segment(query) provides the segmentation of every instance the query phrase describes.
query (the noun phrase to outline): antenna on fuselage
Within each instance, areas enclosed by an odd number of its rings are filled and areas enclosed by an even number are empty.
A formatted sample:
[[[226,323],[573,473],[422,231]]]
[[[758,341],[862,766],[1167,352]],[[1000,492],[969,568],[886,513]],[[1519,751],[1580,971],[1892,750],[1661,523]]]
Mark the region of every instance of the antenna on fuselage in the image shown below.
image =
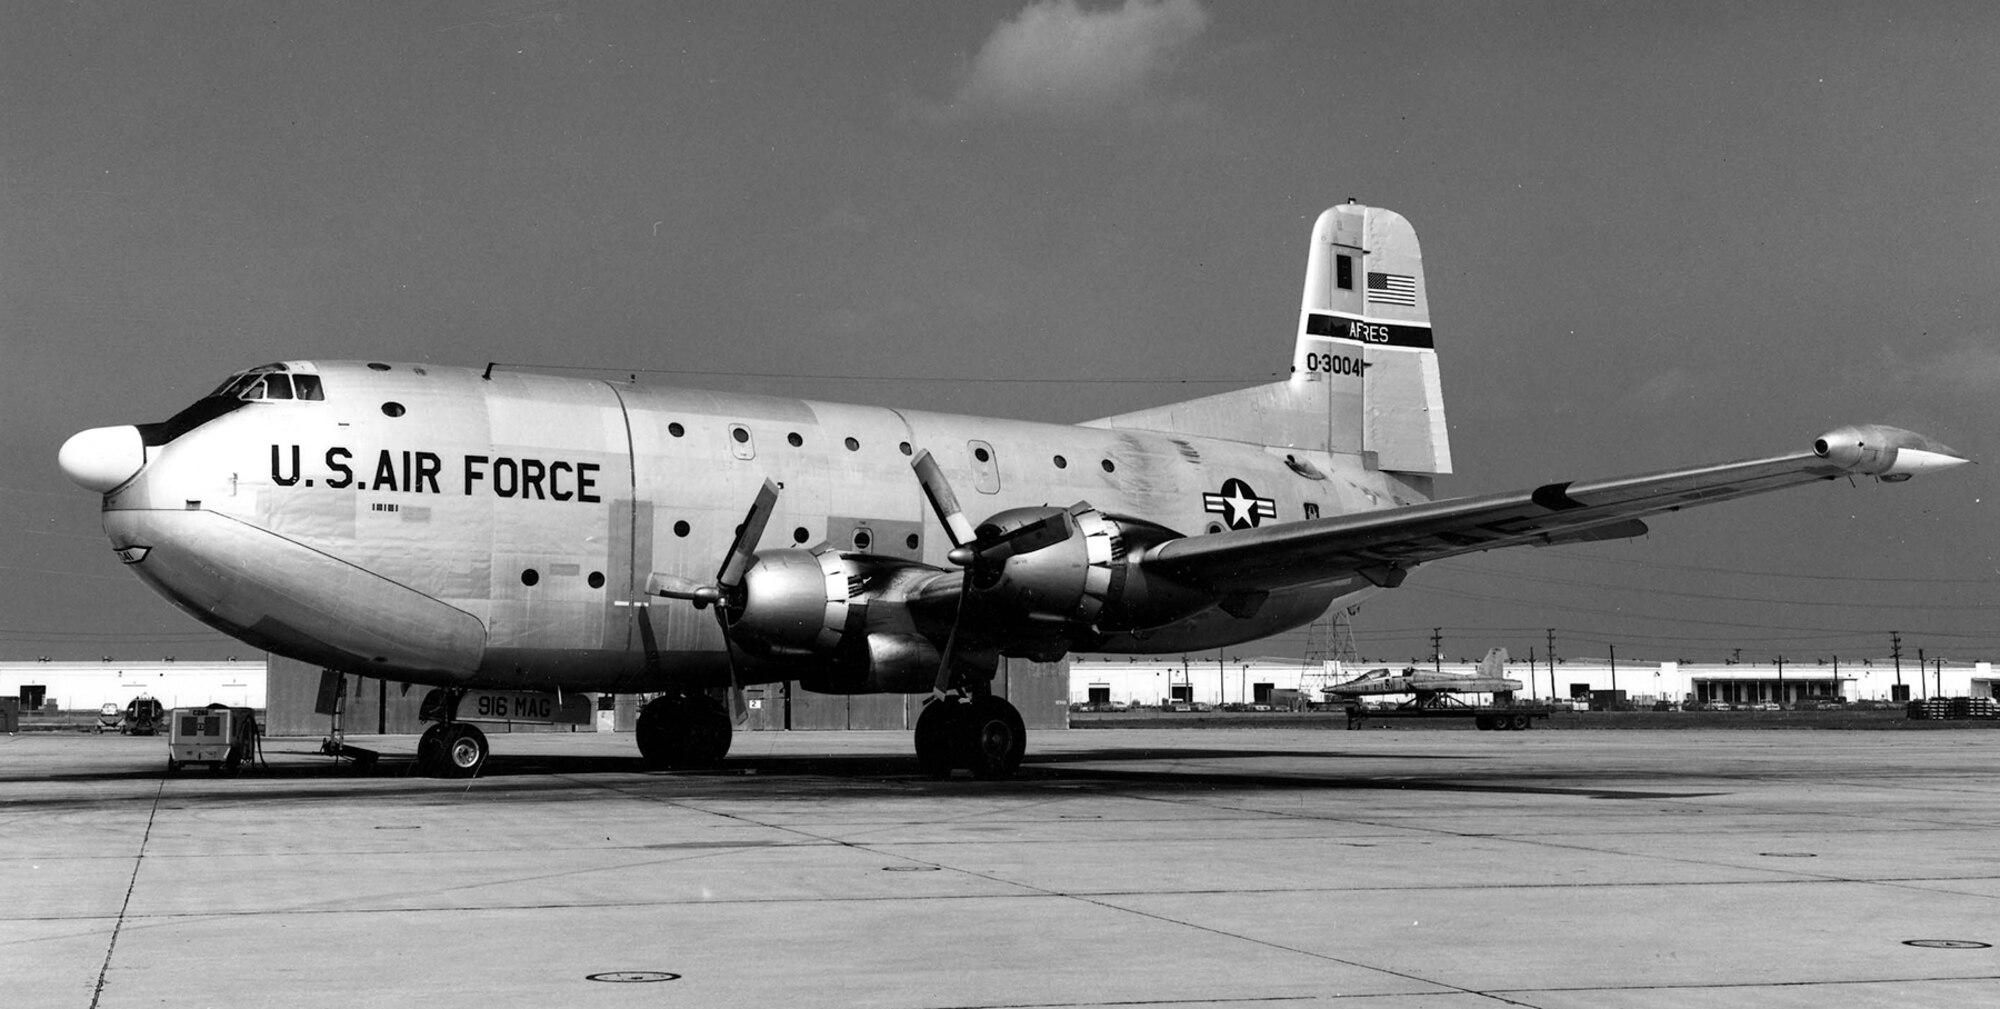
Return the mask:
[[[482,380],[490,381],[491,373],[497,362],[490,361],[482,374]]]

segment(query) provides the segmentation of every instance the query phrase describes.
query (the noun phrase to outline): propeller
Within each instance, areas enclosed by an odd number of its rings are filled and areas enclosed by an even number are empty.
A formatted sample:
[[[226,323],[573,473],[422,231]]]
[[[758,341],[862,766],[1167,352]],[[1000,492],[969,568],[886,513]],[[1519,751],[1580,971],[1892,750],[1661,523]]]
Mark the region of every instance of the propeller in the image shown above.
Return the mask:
[[[1063,542],[1074,534],[1074,521],[1067,511],[1052,509],[1034,520],[1006,530],[990,523],[976,528],[965,515],[942,469],[928,450],[920,450],[910,463],[925,494],[952,544],[946,559],[965,570],[956,609],[940,658],[939,668],[931,696],[934,701],[948,695],[952,684],[953,658],[959,644],[969,596],[974,588],[989,588],[1000,580],[1006,561],[1013,556],[1029,553]]]
[[[731,684],[731,712],[736,724],[741,725],[747,718],[747,705],[731,638],[732,608],[740,613],[744,604],[743,587],[745,576],[756,560],[755,550],[774,512],[780,487],[766,478],[736,534],[712,583],[704,585],[682,577],[654,574],[648,589],[656,596],[689,600],[698,609],[713,605],[721,629]]]

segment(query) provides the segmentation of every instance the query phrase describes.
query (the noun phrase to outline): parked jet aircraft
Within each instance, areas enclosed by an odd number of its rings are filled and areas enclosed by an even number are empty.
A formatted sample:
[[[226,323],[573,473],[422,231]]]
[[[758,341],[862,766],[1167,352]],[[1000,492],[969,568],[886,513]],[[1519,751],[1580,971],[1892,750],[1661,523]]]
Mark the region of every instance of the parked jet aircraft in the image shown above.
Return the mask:
[[[1893,481],[1965,461],[1946,446],[1881,425],[1842,427],[1787,455],[1629,477],[1549,483],[1518,492],[1433,501],[1433,480],[1452,466],[1418,238],[1400,214],[1350,203],[1324,212],[1313,228],[1288,380],[1074,425],[954,415],[480,369],[373,362],[288,361],[244,370],[164,422],[84,430],[61,448],[64,472],[102,497],[103,522],[116,554],[140,578],[200,621],[262,649],[340,670],[443,688],[419,753],[440,774],[474,774],[489,753],[485,736],[456,711],[466,690],[660,692],[641,712],[636,742],[649,763],[684,768],[722,759],[733,727],[722,701],[748,684],[787,681],[824,693],[931,692],[914,732],[918,760],[932,774],[1009,775],[1024,753],[1022,717],[989,687],[1002,655],[1052,660],[1071,652],[1180,653],[1264,638],[1402,581],[1417,564],[1481,550],[1634,537],[1649,515],[1852,474]]]
[[[1385,668],[1371,670],[1352,679],[1322,688],[1322,692],[1330,697],[1348,698],[1390,694],[1415,694],[1419,705],[1426,706],[1441,693],[1509,693],[1522,689],[1522,682],[1505,676],[1506,649],[1495,647],[1480,662],[1476,673],[1461,673],[1407,668],[1397,675]]]

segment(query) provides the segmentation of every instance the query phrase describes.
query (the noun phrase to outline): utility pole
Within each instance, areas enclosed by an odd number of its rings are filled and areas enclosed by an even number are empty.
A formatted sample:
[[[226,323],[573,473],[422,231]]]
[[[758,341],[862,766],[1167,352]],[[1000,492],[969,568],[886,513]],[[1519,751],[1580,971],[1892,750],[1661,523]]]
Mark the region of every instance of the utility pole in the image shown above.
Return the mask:
[[[1547,630],[1547,640],[1548,664],[1551,688],[1551,699],[1552,703],[1558,696],[1556,682],[1556,665],[1557,657],[1554,645],[1554,628],[1550,626]]]
[[[1535,649],[1531,646],[1529,658],[1530,664],[1530,673],[1528,686],[1532,700],[1536,690],[1536,656]],[[1553,695],[1550,700],[1554,700]]]
[[[1434,672],[1441,673],[1441,627],[1434,627],[1431,640],[1434,662]]]
[[[1777,679],[1777,702],[1781,705],[1785,703],[1785,694],[1783,676],[1785,657],[1781,654],[1776,657]]]
[[[1615,644],[1606,643],[1609,651],[1610,679],[1610,689],[1615,694],[1617,690],[1616,671],[1616,659]]]
[[[1900,634],[1892,631],[1892,658],[1895,663],[1896,686],[1903,686],[1900,667],[1901,647]]]

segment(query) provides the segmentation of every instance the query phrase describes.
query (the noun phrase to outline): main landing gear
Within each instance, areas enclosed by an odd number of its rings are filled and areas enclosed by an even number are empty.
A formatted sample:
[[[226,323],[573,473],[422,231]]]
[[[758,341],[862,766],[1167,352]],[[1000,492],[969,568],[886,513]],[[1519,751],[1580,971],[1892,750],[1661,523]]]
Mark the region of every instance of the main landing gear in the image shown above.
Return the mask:
[[[635,734],[642,757],[649,768],[678,770],[710,768],[719,764],[728,752],[732,739],[733,728],[728,711],[721,702],[705,694],[665,694],[647,703],[639,713]]]
[[[474,725],[454,720],[462,690],[448,689],[441,691],[435,707],[428,696],[420,716],[436,720],[421,735],[418,743],[416,769],[420,775],[449,778],[476,777],[490,753],[490,747],[484,733]]]
[[[919,764],[929,776],[939,779],[948,778],[956,768],[968,768],[976,779],[1003,779],[1013,775],[1024,757],[1026,737],[1024,723],[1018,711],[1007,700],[984,692],[968,697],[953,693],[935,697],[926,702],[915,729],[915,746]]]

